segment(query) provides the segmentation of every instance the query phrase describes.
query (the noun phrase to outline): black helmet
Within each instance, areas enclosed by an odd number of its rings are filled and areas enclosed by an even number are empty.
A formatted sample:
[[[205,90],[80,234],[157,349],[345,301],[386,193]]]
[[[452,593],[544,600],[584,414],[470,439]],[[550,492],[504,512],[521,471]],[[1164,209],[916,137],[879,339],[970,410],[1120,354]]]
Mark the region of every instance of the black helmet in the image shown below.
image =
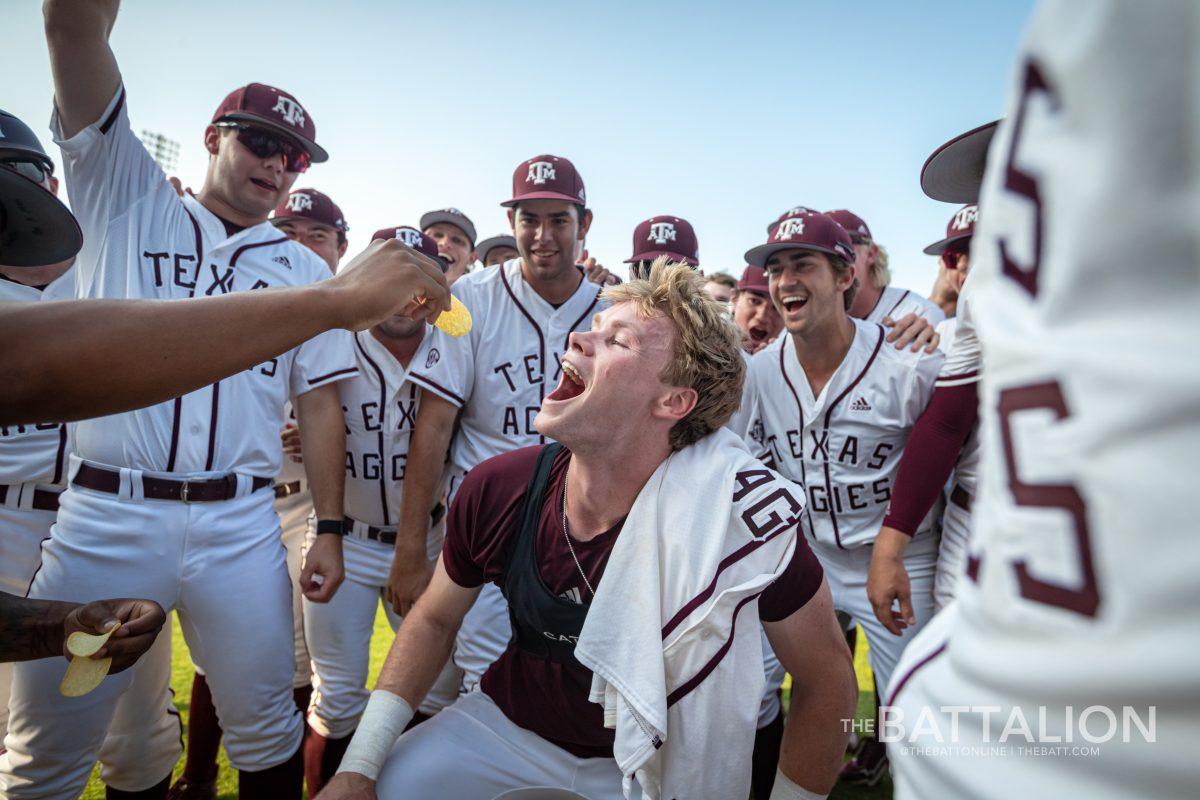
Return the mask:
[[[7,112],[0,110],[0,158],[25,157],[40,162],[53,173],[54,164],[43,148],[39,140],[30,128],[18,118]]]
[[[61,262],[75,255],[82,245],[82,235],[78,224],[66,206],[40,184],[13,170],[0,167],[0,263],[9,266],[41,266]],[[54,165],[29,127],[10,114],[0,111],[0,159],[17,157],[40,163],[51,170]]]

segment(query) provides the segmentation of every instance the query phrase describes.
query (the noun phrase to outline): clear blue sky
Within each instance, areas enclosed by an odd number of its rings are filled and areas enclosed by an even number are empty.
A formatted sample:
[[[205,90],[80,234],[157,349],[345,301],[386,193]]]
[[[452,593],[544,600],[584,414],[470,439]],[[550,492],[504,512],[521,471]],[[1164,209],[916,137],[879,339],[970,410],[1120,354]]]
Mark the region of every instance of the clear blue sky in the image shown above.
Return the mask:
[[[610,267],[629,256],[633,225],[654,214],[676,214],[695,224],[705,271],[741,272],[743,251],[765,240],[765,224],[794,204],[855,210],[890,250],[896,284],[927,292],[935,265],[920,249],[941,236],[954,208],[925,198],[918,186],[919,167],[938,143],[1001,114],[1017,44],[1033,2],[828,2],[503,3],[488,2],[390,3],[361,1],[269,3],[221,0],[182,3],[133,1],[124,7],[111,40],[126,82],[133,128],[156,130],[182,142],[179,175],[198,189],[206,166],[201,133],[223,95],[254,80],[286,88],[304,103],[331,158],[299,179],[333,196],[349,220],[352,253],[380,226],[415,223],[422,211],[453,204],[474,220],[482,238],[507,229],[500,201],[507,199],[514,166],[545,151],[572,159],[584,178],[596,220],[588,247]],[[52,91],[39,2],[5,2],[0,48],[10,77],[0,107],[24,118],[47,143]]]

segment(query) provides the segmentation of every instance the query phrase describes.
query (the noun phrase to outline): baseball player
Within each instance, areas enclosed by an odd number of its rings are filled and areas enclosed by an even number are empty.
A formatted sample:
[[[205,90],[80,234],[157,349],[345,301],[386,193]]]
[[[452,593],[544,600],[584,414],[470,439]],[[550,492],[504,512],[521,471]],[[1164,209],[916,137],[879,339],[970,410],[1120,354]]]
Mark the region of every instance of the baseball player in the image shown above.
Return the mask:
[[[327,604],[305,602],[304,620],[312,661],[315,695],[307,716],[309,728],[305,742],[305,770],[309,796],[315,797],[339,764],[366,703],[370,644],[377,608],[384,596],[391,564],[404,477],[409,435],[415,422],[422,391],[406,380],[407,369],[427,329],[426,323],[397,315],[354,337],[360,374],[339,384],[347,431],[345,507],[347,534],[344,544],[346,579],[333,599]],[[456,699],[461,674],[449,659],[438,681],[418,710],[423,719],[433,715]],[[414,228],[404,226],[376,231],[372,239],[401,239],[407,246],[439,259],[438,245]],[[444,530],[444,507],[438,505],[431,517],[427,553],[431,561],[438,557]],[[401,620],[386,602],[383,607],[394,632]]]
[[[49,538],[65,483],[65,471],[70,435],[69,427],[61,423],[0,425],[0,590],[24,597],[39,566],[43,541]],[[113,798],[136,796],[138,791],[160,783],[182,751],[179,717],[170,703],[168,691],[171,639],[169,630],[154,641],[139,673],[139,691],[130,695],[120,705],[99,753],[101,776]],[[73,257],[61,262],[38,267],[0,266],[0,300],[23,304],[74,298]],[[37,180],[48,192],[57,193],[58,181],[53,175],[53,164],[32,131],[17,118],[0,111],[0,167]],[[0,744],[6,731],[13,666],[0,663]],[[158,757],[148,759],[129,743],[137,742]]]
[[[613,303],[586,333],[573,333],[558,387],[546,397],[537,418],[538,429],[563,445],[526,447],[482,462],[467,476],[450,509],[446,542],[432,582],[401,629],[357,734],[325,798],[368,797],[386,797],[492,797],[528,785],[569,789],[596,800],[658,795],[657,787],[634,790],[614,758],[623,758],[627,725],[643,737],[627,711],[614,732],[601,705],[588,699],[594,672],[584,664],[587,636],[601,614],[624,612],[620,597],[648,572],[643,563],[622,555],[622,545],[655,536],[659,525],[635,509],[658,484],[664,462],[692,478],[681,456],[705,447],[739,401],[742,363],[735,333],[700,289],[702,277],[685,265],[660,263],[647,279],[611,290]],[[765,620],[777,650],[799,680],[775,799],[822,797],[834,780],[844,740],[840,719],[853,708],[853,677],[818,565],[802,539],[782,553],[768,527],[755,547],[713,557],[709,568],[739,572],[768,557],[778,559],[779,579],[736,604]],[[663,797],[741,797],[750,787],[746,748],[732,746],[706,727],[705,718],[736,738],[757,707],[759,686],[722,659],[757,654],[758,632],[747,626],[735,642],[729,618],[708,618],[716,636],[680,636],[676,646],[688,674],[667,674],[667,685],[680,687],[669,702],[686,721],[643,749],[671,754],[688,743],[687,719],[696,725],[692,747],[712,757],[685,779],[695,790],[677,796],[664,773]],[[505,586],[517,632],[477,690],[393,743],[452,646],[455,628],[485,581]],[[791,536],[801,504],[794,487],[766,469],[745,473],[730,516],[717,515],[713,539],[754,514],[735,505],[737,497],[754,504],[764,523]],[[671,580],[700,567],[693,559],[678,558],[663,575],[650,566],[647,607],[666,594],[672,612]],[[649,630],[651,649],[663,647],[658,616]],[[676,664],[659,650],[644,660],[662,666]],[[725,434],[750,465],[756,463],[732,435]],[[697,589],[714,580],[706,571],[696,575]],[[731,690],[728,696],[705,693],[714,684]],[[720,652],[711,661],[699,651],[707,648]]]
[[[783,322],[769,295],[769,285],[765,271],[761,267],[747,266],[738,282],[733,296],[732,307],[732,319],[743,335],[743,349],[751,354],[770,344],[783,331]]]
[[[476,245],[476,254],[479,261],[485,268],[501,264],[519,257],[515,238],[507,233],[484,240]]]
[[[447,280],[452,284],[468,272],[476,257],[475,242],[477,237],[474,225],[464,213],[456,208],[446,208],[428,212],[420,218],[420,231],[437,244],[439,254],[449,265],[446,275]]]
[[[873,542],[891,495],[891,484],[909,433],[928,401],[943,358],[942,353],[914,352],[885,347],[885,330],[881,325],[853,319],[847,313],[853,299],[852,243],[847,232],[829,216],[810,211],[781,221],[765,244],[746,252],[748,264],[766,269],[773,302],[780,311],[787,334],[751,358],[746,397],[762,430],[764,458],[809,493],[804,528],[829,578],[836,608],[850,615],[865,630],[870,646],[870,659],[879,689],[885,691],[899,654],[917,628],[932,617],[936,542],[930,518],[923,521],[904,557],[912,585],[912,610],[906,612],[906,629],[896,636],[879,623],[868,600],[866,587]]]
[[[274,486],[275,510],[279,517],[292,590],[293,638],[296,665],[293,677],[293,695],[296,708],[307,714],[312,692],[310,660],[304,633],[301,577],[305,545],[310,519],[315,513],[304,467],[286,457]],[[272,214],[271,220],[275,227],[319,256],[333,274],[348,246],[348,227],[341,209],[326,195],[311,187],[292,190]],[[170,800],[199,800],[215,797],[218,766],[217,759],[222,732],[203,669],[196,666],[189,707],[187,759],[183,773],[170,792]],[[285,431],[295,435],[295,402],[291,398],[284,407]]]
[[[660,215],[640,222],[633,231],[632,256],[623,262],[628,264],[631,280],[647,276],[652,262],[659,257],[666,257],[674,261],[688,264],[694,268],[698,267],[698,242],[693,226],[685,219],[668,215]]]
[[[729,307],[732,301],[737,282],[732,276],[724,272],[707,273],[704,289],[715,301]]]
[[[356,372],[349,336],[334,332],[197,392],[140,411],[79,423],[58,517],[29,596],[74,599],[117,586],[177,610],[191,653],[207,674],[243,794],[300,796],[302,721],[294,706],[290,684],[294,666],[289,584],[270,487],[280,467],[279,433],[285,400],[295,394],[303,424],[324,445],[311,447],[307,465],[322,535],[307,555],[303,579],[309,597],[327,600],[340,584],[343,424],[335,383]],[[85,297],[190,297],[312,282],[327,276],[326,266],[312,252],[281,236],[265,219],[311,160],[324,160],[310,115],[294,97],[261,83],[241,87],[223,100],[204,136],[211,160],[201,193],[179,197],[130,128],[124,87],[107,39],[117,11],[110,3],[47,3],[46,26],[56,90],[55,136],[63,151],[67,186],[84,233],[84,253],[76,267],[78,292]],[[126,673],[106,680],[81,705],[56,692],[64,667],[54,662],[31,662],[15,668],[6,763],[0,766],[0,782],[10,798],[60,796],[81,791],[118,698],[131,682]]]
[[[1194,493],[1193,455],[1200,444],[1200,383],[1193,368],[1197,300],[1197,228],[1186,221],[1200,198],[1196,172],[1198,103],[1196,88],[1200,9],[1187,2],[1161,3],[1150,16],[1125,3],[1043,3],[1034,12],[1015,63],[1008,113],[994,135],[979,200],[983,210],[972,245],[966,313],[960,312],[956,344],[973,330],[983,353],[979,393],[981,456],[967,569],[953,601],[906,651],[892,689],[889,714],[898,797],[913,798],[968,793],[977,798],[1079,794],[1095,798],[1194,797],[1197,775],[1192,738],[1200,720],[1194,658],[1200,607],[1194,568],[1200,554],[1189,497]],[[922,185],[940,199],[973,202],[961,193],[979,164],[963,163],[953,142],[927,164]],[[963,752],[953,759],[930,758],[924,749],[937,735]],[[1034,757],[996,758],[1001,730],[1005,746],[1036,752]],[[960,702],[972,709],[952,719],[949,714]]]
[[[522,162],[513,173],[513,196],[505,202],[521,258],[470,274],[455,284],[452,291],[474,315],[475,324],[468,335],[456,339],[434,329],[425,336],[408,373],[409,381],[424,391],[408,452],[404,490],[388,597],[398,612],[404,614],[428,581],[433,568],[425,557],[429,514],[437,502],[447,448],[451,448],[445,497],[451,502],[466,473],[486,458],[545,441],[532,424],[543,399],[561,375],[560,361],[572,331],[586,330],[601,304],[598,285],[586,279],[574,259],[577,244],[591,225],[583,181],[569,160],[546,154]],[[454,659],[464,673],[464,688],[473,688],[485,670],[503,651],[511,635],[504,598],[496,586],[484,589],[460,631]],[[451,433],[458,418],[460,427],[451,447]]]

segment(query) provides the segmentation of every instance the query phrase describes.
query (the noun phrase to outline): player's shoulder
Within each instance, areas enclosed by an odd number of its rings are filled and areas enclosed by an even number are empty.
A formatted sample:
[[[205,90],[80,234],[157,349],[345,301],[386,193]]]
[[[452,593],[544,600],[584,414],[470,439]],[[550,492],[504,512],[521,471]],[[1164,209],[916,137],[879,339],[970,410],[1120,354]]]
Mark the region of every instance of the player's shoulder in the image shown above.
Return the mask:
[[[944,357],[940,350],[929,354],[924,347],[913,353],[911,345],[898,350],[893,343],[887,341],[887,329],[881,324],[854,319],[858,331],[855,340],[854,347],[872,350],[879,364],[889,371],[908,372],[920,369],[922,365],[931,364],[940,365]]]
[[[295,275],[297,284],[308,284],[331,278],[332,274],[327,263],[309,248],[290,238],[279,239],[281,233],[275,232],[268,241],[272,241],[268,256],[271,260],[290,268]]]
[[[503,282],[501,272],[505,265],[495,265],[470,272],[456,280],[452,286],[452,293],[461,299],[485,297],[503,291]]]
[[[536,463],[545,445],[534,445],[513,450],[484,460],[467,473],[456,497],[469,497],[489,505],[505,502],[509,498],[523,494],[532,478]],[[565,449],[558,454],[560,458],[565,453]]]

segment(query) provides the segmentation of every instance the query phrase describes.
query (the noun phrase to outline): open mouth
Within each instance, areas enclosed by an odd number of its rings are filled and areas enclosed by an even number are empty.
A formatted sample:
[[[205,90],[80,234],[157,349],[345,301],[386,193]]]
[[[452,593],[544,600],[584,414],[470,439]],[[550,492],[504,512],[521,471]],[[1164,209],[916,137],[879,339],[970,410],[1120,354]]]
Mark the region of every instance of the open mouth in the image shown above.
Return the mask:
[[[260,178],[250,178],[251,182],[257,186],[269,192],[276,192],[278,188],[275,184],[267,180]]]
[[[560,384],[546,399],[557,401],[564,401],[572,399],[581,395],[586,387],[584,380],[576,367],[568,361],[564,360],[562,366]]]
[[[781,298],[781,303],[785,311],[790,314],[797,312],[808,302],[808,297],[800,295],[786,295]]]
[[[751,326],[749,330],[749,334],[752,341],[756,343],[760,342],[767,338],[768,334],[766,330],[756,326]]]

